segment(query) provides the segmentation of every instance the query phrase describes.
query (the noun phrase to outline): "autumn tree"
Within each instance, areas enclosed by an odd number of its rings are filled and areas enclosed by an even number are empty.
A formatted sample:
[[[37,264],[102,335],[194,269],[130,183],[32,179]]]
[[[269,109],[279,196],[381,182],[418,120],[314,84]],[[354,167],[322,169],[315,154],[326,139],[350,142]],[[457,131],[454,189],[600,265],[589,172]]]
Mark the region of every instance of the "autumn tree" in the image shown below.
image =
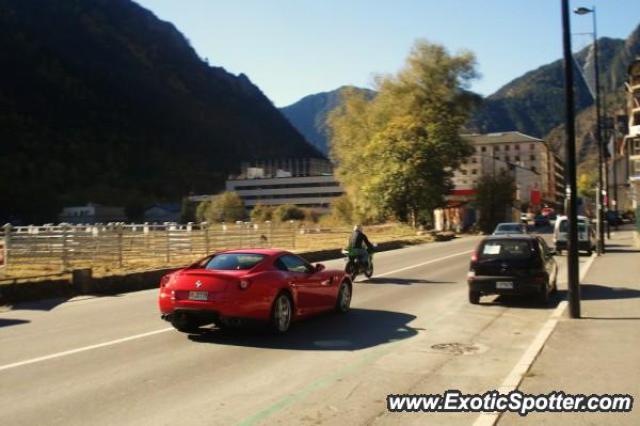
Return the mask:
[[[410,222],[415,226],[418,220],[444,204],[446,195],[452,187],[451,179],[454,171],[472,151],[468,143],[460,137],[461,129],[479,98],[467,91],[470,81],[476,77],[474,54],[467,52],[452,55],[442,46],[422,40],[416,42],[403,67],[396,75],[383,75],[376,78],[377,97],[369,100],[364,94],[348,89],[343,91],[341,105],[329,115],[328,122],[331,135],[331,155],[336,164],[336,175],[346,191],[354,207],[355,220],[374,220],[391,216]]]

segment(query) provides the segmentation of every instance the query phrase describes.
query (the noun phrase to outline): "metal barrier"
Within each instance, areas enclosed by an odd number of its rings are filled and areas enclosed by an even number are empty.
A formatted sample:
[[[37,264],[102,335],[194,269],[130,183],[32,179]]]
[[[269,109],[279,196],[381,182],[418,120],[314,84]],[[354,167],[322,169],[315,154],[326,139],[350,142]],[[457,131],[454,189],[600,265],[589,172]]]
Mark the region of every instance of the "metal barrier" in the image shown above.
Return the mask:
[[[35,269],[42,266],[55,267],[65,271],[81,267],[91,267],[99,265],[110,265],[117,267],[143,265],[149,263],[186,263],[218,250],[246,247],[280,247],[295,248],[295,241],[298,227],[295,223],[274,224],[269,222],[262,224],[239,222],[232,224],[215,224],[199,223],[177,224],[173,223],[155,224],[130,224],[118,223],[83,225],[53,224],[38,226],[17,226],[5,225],[0,233],[0,267],[7,269],[22,268]]]

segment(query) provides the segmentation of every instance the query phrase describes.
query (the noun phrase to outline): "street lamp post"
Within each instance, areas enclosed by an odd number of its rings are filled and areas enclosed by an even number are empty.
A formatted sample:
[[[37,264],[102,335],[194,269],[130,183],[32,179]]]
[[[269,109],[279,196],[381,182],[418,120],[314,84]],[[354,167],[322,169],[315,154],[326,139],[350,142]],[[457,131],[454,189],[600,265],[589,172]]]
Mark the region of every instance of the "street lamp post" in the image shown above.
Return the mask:
[[[603,178],[604,148],[602,138],[602,132],[600,106],[600,97],[599,66],[598,54],[597,33],[596,8],[593,5],[592,8],[580,7],[575,9],[574,13],[581,15],[592,14],[594,61],[595,91],[596,121],[596,139],[598,150],[598,178],[596,218],[597,222],[596,226],[597,236],[597,241],[596,250],[599,255],[604,254],[605,250],[604,237],[604,190]]]
[[[575,137],[575,113],[573,83],[573,66],[571,46],[570,19],[568,0],[562,0],[562,22],[565,83],[566,145],[566,162],[567,166],[566,173],[568,186],[567,191],[568,201],[567,205],[568,229],[567,265],[568,271],[568,296],[570,316],[574,318],[580,318],[580,293],[578,251],[577,208],[576,158]]]

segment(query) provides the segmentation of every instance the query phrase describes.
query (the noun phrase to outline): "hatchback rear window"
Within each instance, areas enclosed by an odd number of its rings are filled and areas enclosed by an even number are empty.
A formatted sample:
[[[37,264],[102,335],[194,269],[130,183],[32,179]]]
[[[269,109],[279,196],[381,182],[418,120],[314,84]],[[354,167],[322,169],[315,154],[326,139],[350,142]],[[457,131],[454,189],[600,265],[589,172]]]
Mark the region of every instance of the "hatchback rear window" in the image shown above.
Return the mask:
[[[479,251],[478,257],[480,260],[503,259],[526,259],[531,258],[534,253],[534,248],[528,240],[493,240],[484,242]]]
[[[213,256],[206,264],[205,269],[220,270],[248,270],[252,268],[262,261],[265,257],[264,255],[252,253],[224,253]]]
[[[569,223],[566,219],[560,223],[559,231],[564,233],[568,232],[569,228]],[[578,220],[578,231],[581,232],[585,232],[586,230],[586,225],[584,221],[582,220]]]

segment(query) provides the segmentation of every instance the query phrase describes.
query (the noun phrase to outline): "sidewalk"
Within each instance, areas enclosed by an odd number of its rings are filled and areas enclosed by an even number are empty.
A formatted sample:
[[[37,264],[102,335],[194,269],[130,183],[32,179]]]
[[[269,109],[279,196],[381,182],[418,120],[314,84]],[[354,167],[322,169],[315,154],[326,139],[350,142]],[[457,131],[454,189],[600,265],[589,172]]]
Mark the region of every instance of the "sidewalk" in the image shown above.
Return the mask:
[[[519,387],[522,392],[534,394],[547,393],[555,390],[575,394],[631,394],[634,398],[633,412],[627,413],[534,413],[524,417],[511,413],[506,413],[498,420],[498,425],[640,425],[640,250],[634,248],[633,232],[621,231],[614,234],[607,245],[607,254],[596,259],[583,281],[581,289],[582,305],[582,320],[568,319],[568,309]]]

